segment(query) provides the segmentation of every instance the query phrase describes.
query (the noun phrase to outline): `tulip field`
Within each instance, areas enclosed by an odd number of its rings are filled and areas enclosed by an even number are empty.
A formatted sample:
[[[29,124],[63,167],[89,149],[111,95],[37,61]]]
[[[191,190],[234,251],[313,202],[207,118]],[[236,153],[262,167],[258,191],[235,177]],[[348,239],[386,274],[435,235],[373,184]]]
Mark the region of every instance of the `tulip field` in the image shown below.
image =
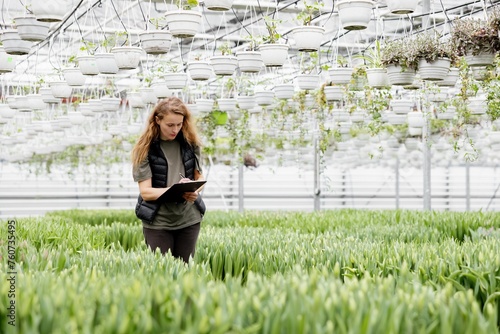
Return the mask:
[[[131,333],[305,333],[350,333],[354,334],[425,333],[453,334],[462,333],[500,333],[500,213],[485,212],[463,213],[442,212],[345,210],[312,212],[208,212],[204,219],[194,259],[190,264],[149,251],[144,242],[141,225],[132,212],[121,210],[99,211],[70,210],[53,212],[42,217],[15,219],[15,229],[9,230],[14,221],[3,221],[0,233],[0,271],[4,273],[0,287],[0,333],[86,333],[90,334]],[[15,273],[15,311],[10,310],[12,286],[8,280],[10,271]],[[15,248],[9,247],[9,236],[15,237]]]

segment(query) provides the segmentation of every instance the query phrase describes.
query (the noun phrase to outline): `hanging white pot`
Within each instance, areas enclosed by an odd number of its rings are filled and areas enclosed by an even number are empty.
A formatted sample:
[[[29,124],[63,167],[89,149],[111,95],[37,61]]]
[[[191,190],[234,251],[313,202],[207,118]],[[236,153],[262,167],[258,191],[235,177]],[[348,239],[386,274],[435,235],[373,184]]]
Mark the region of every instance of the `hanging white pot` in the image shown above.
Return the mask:
[[[114,74],[118,73],[119,69],[116,62],[115,55],[112,53],[95,53],[95,58],[97,66],[98,69],[101,74]]]
[[[72,87],[68,85],[66,81],[53,81],[49,83],[52,95],[56,98],[69,98],[71,95],[72,91]]]
[[[267,106],[273,104],[274,100],[275,93],[272,91],[256,91],[254,95],[255,95],[255,99],[257,104],[261,106]]]
[[[414,102],[412,100],[406,99],[401,99],[397,100],[391,100],[390,102],[390,106],[395,114],[407,114],[411,111],[412,111],[414,106]]]
[[[442,80],[446,77],[449,72],[451,63],[449,59],[444,58],[440,58],[430,62],[424,59],[420,59],[418,67],[418,72],[420,76],[420,79],[424,80],[433,81],[438,81]]]
[[[446,110],[443,112],[437,112],[436,115],[437,118],[443,120],[453,120],[455,117],[457,113],[456,111],[456,107],[452,106],[448,106]]]
[[[69,86],[82,86],[85,84],[86,80],[86,76],[82,74],[82,73],[79,68],[66,68],[62,70],[64,77]]]
[[[176,11],[168,11],[164,16],[165,20],[173,37],[186,38],[194,37],[198,32],[200,28],[202,18],[202,14],[200,12],[193,10],[178,10]]]
[[[349,84],[351,80],[351,76],[353,72],[353,68],[347,67],[343,67],[341,68],[332,68],[328,69],[328,73],[330,78],[330,82],[334,84]]]
[[[295,79],[299,89],[304,90],[313,90],[318,88],[319,84],[319,75],[315,74],[299,74]]]
[[[52,89],[49,87],[41,87],[39,90],[39,94],[40,94],[44,103],[59,103],[62,101],[58,98],[54,97],[54,96],[52,93]]]
[[[195,100],[195,103],[199,112],[209,112],[213,109],[214,101],[215,100],[209,99],[204,99],[200,98]]]
[[[171,45],[172,35],[170,31],[166,30],[150,30],[139,33],[139,38],[141,42],[141,46],[144,51],[149,54],[163,54],[169,52]]]
[[[234,0],[204,0],[205,8],[212,11],[227,11],[231,9],[233,4]]]
[[[85,117],[81,112],[77,111],[68,111],[68,118],[72,125],[80,125],[84,123],[85,121]]]
[[[187,73],[168,73],[164,75],[164,79],[166,84],[169,89],[182,89],[187,86],[188,77]]]
[[[42,95],[40,94],[28,94],[27,97],[29,108],[33,110],[44,110],[46,107],[46,105],[42,98]]]
[[[471,71],[472,75],[473,78],[478,81],[484,81],[490,77],[491,77],[491,71],[488,67],[484,66],[473,66],[475,67],[471,67]]]
[[[8,54],[6,53],[4,48],[0,46],[0,73],[4,73],[11,72],[13,71],[16,65],[17,60],[17,56]]]
[[[28,54],[34,42],[27,41],[20,38],[17,29],[7,29],[2,31],[0,35],[0,39],[3,45],[5,52],[9,54],[18,55],[24,55]]]
[[[390,85],[400,85],[405,86],[412,85],[415,79],[416,71],[412,69],[407,68],[403,70],[402,66],[392,64],[387,66],[387,70],[388,80]]]
[[[392,14],[409,14],[413,13],[416,9],[418,2],[418,0],[386,0],[387,5],[389,9]]]
[[[21,112],[29,112],[33,110],[30,107],[29,101],[27,97],[28,96],[22,95],[17,95],[19,96],[15,96],[16,102],[17,110]]]
[[[415,127],[409,126],[408,128],[408,132],[409,136],[421,136],[422,134],[422,127]]]
[[[0,117],[4,119],[10,119],[14,117],[16,113],[16,110],[10,108],[8,104],[6,104],[0,103]]]
[[[386,114],[385,112],[385,118],[388,124],[395,125],[401,125],[406,124],[407,120],[407,119],[406,115],[402,114],[396,114],[391,112],[387,112]]]
[[[145,107],[145,105],[139,92],[127,92],[127,98],[129,106],[133,108],[141,108]]]
[[[261,52],[257,51],[240,51],[236,55],[238,62],[238,66],[241,72],[248,73],[259,73],[263,66],[263,62]]]
[[[428,99],[432,102],[445,102],[447,99],[447,93],[445,92],[436,92],[432,93],[429,93]]]
[[[198,81],[202,81],[210,79],[210,78],[213,74],[213,70],[211,65],[206,61],[192,61],[194,62],[189,62],[187,65],[187,70],[192,80]]]
[[[152,83],[151,86],[157,99],[161,99],[166,98],[172,95],[172,94],[165,80],[157,80]]]
[[[33,13],[37,20],[44,22],[57,22],[62,21],[65,16],[71,10],[70,6],[71,2],[66,0],[60,0],[40,1],[31,1],[31,9]]]
[[[476,96],[478,97],[473,97],[469,98],[468,105],[469,110],[472,115],[481,115],[486,113],[487,108],[487,104],[486,97],[484,96]]]
[[[454,68],[452,67],[445,78],[443,80],[439,81],[436,82],[436,85],[443,87],[454,87],[456,84],[459,78],[460,71],[458,68]]]
[[[215,74],[222,76],[229,76],[233,74],[236,70],[238,66],[238,61],[236,57],[231,55],[223,55],[219,56],[212,56],[210,59],[210,63],[212,67]]]
[[[420,128],[422,128],[424,125],[424,117],[422,112],[420,111],[412,111],[407,114],[408,122],[409,127]]]
[[[238,107],[241,109],[248,110],[253,109],[256,105],[256,97],[254,96],[238,96],[237,99]]]
[[[259,46],[258,50],[261,52],[262,60],[266,67],[280,67],[284,64],[287,59],[289,46],[286,44],[264,44]]]
[[[17,17],[14,19],[18,32],[20,38],[24,40],[35,42],[36,41],[42,41],[46,39],[49,33],[49,23],[45,22],[38,21],[35,16],[30,15],[30,16],[21,17]]]
[[[293,84],[279,84],[275,86],[274,86],[273,90],[277,99],[289,99],[293,98],[295,92],[295,88]]]
[[[384,68],[368,68],[367,70],[366,68],[367,77],[367,81],[369,86],[375,88],[383,88],[389,86],[389,82],[387,74],[387,70]]]
[[[341,101],[343,98],[344,93],[343,91],[343,87],[341,86],[337,86],[333,85],[335,86],[324,86],[324,91],[326,100],[329,101]]]
[[[373,7],[374,7],[374,2],[369,0],[339,0],[337,4],[338,13],[342,28],[346,30],[361,30],[366,29],[370,21]]]
[[[466,62],[470,67],[481,66],[488,66],[493,64],[495,59],[495,53],[488,53],[482,52],[477,55],[466,55],[464,58]]]
[[[219,98],[218,100],[217,98],[218,105],[220,110],[224,112],[228,112],[235,111],[237,108],[237,100],[234,98]]]
[[[299,26],[292,29],[290,33],[295,42],[295,45],[298,51],[307,52],[314,52],[319,50],[325,31],[324,27],[314,26]]]
[[[121,46],[119,47],[114,47],[111,49],[111,53],[114,54],[117,67],[120,69],[130,70],[131,69],[136,69],[139,65],[139,64],[143,50],[142,48],[133,46]]]
[[[100,99],[101,101],[103,111],[117,111],[120,107],[121,99],[117,97],[115,97],[105,96]]]
[[[88,106],[92,111],[96,113],[104,111],[103,104],[100,98],[91,98],[93,99],[88,99],[87,104],[88,102]]]
[[[96,59],[94,55],[81,55],[76,57],[80,70],[84,75],[95,75],[99,74],[99,69],[97,65]]]
[[[154,89],[150,87],[144,87],[139,89],[141,96],[142,99],[145,104],[155,104],[158,102],[158,98],[156,96],[154,92]]]

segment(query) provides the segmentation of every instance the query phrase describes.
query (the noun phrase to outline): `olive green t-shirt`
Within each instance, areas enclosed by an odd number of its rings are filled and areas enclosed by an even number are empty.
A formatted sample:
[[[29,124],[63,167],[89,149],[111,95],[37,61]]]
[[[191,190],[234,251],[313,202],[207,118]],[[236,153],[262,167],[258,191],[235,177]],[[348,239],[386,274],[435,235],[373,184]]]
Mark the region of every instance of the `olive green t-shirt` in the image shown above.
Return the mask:
[[[161,205],[151,225],[143,221],[143,226],[152,229],[161,229],[174,230],[187,227],[195,224],[201,222],[202,218],[201,214],[194,203],[175,203],[169,202]],[[167,160],[168,167],[167,184],[167,188],[178,182],[181,178],[179,174],[185,175],[185,169],[182,160],[180,146],[179,142],[175,140],[169,141],[160,140],[160,146]],[[152,178],[152,174],[148,159],[147,157],[138,167],[133,169],[133,177],[135,182],[143,181]],[[201,169],[199,165],[200,157],[200,147],[195,147],[194,151],[196,158],[196,163],[195,167],[201,174]]]

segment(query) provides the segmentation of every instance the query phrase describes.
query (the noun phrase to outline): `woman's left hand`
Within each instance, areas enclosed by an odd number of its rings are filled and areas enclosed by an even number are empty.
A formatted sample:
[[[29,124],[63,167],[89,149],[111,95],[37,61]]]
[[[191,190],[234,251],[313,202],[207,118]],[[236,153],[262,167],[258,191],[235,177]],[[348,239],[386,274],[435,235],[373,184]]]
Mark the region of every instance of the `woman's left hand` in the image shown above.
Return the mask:
[[[198,195],[198,193],[196,192],[188,192],[184,193],[183,197],[187,202],[191,202],[192,203],[197,199]]]

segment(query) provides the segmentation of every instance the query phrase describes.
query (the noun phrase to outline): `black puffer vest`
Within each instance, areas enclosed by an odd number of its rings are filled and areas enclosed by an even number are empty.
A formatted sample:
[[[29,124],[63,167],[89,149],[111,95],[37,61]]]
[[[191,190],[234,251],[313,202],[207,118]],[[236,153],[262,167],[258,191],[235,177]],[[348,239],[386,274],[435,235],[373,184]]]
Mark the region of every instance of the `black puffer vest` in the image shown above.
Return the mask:
[[[160,146],[160,140],[156,139],[151,143],[148,155],[148,159],[152,174],[152,188],[163,188],[167,187],[167,181],[168,167],[167,160]],[[181,132],[177,139],[180,143],[182,160],[185,168],[185,175],[187,178],[194,179],[194,173],[196,158],[193,148],[184,139]],[[135,209],[136,216],[140,219],[150,224],[152,223],[162,203],[155,201],[144,201],[140,194]],[[203,217],[206,208],[200,194],[195,202],[195,203]]]

